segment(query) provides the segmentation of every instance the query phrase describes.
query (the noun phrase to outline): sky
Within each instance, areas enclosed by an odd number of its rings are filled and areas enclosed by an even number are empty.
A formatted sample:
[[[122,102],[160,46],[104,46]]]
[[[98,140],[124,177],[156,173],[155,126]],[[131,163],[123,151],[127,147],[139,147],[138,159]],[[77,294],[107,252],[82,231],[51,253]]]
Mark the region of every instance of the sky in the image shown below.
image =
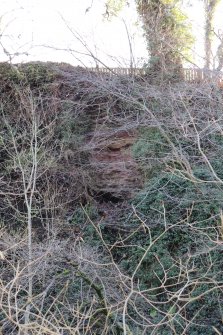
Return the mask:
[[[1,16],[0,28],[1,36],[0,42],[2,46],[2,50],[0,50],[0,61],[8,61],[10,57],[14,63],[30,61],[51,61],[66,62],[75,65],[95,66],[97,62],[91,57],[93,53],[95,58],[101,61],[100,65],[128,67],[132,61],[135,66],[141,66],[146,59],[147,55],[146,46],[140,22],[137,15],[134,0],[129,0],[129,7],[127,7],[116,17],[109,21],[104,18],[105,9],[104,0],[0,0]],[[202,0],[193,0],[190,7],[186,9],[193,26],[193,31],[196,37],[197,42],[193,50],[195,61],[199,66],[202,66],[203,48],[203,30],[204,20]],[[218,8],[215,23],[215,28],[216,32],[223,31],[223,0]]]
[[[123,11],[118,18],[113,18],[111,22],[107,21],[103,16],[105,12],[104,0],[83,0],[0,0],[2,13],[1,28],[3,37],[1,39],[4,48],[11,53],[28,53],[30,56],[22,55],[14,57],[15,62],[31,60],[65,61],[75,65],[79,61],[95,66],[95,62],[89,57],[83,54],[89,54],[89,50],[99,59],[110,66],[119,64],[123,66],[128,66],[130,62],[130,49],[128,39],[128,34],[130,37],[136,64],[139,63],[141,58],[147,56],[146,47],[140,26],[134,6],[134,1],[131,1],[131,6]],[[7,59],[7,56],[1,53],[0,60]],[[57,50],[59,49],[69,50],[66,52]],[[86,13],[87,7],[90,10]],[[69,51],[71,49],[78,52]],[[87,48],[83,45],[86,44]]]

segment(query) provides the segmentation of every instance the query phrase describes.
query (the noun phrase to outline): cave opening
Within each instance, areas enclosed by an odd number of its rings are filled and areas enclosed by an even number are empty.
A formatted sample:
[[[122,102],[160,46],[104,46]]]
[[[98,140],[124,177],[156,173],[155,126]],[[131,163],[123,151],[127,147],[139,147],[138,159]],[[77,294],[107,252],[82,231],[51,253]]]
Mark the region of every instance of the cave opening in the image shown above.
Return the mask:
[[[99,191],[101,192],[95,192],[93,195],[93,196],[95,199],[96,200],[100,203],[109,203],[116,204],[124,201],[124,199],[120,197],[116,196],[109,192],[105,192]]]

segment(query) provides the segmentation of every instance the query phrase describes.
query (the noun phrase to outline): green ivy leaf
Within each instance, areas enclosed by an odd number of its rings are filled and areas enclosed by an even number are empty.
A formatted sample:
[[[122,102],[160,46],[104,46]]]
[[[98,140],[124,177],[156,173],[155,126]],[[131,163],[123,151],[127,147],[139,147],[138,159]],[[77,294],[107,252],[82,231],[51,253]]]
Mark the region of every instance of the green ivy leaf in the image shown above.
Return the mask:
[[[155,309],[151,309],[149,312],[150,316],[153,318],[155,318],[157,315],[157,311]]]

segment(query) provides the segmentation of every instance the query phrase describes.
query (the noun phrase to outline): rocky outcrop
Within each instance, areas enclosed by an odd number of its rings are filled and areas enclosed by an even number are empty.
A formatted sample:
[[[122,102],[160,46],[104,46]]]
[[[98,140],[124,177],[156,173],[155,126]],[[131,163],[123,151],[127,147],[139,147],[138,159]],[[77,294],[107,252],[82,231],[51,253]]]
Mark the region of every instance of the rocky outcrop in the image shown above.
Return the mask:
[[[94,140],[97,144],[91,152],[90,159],[90,164],[94,173],[94,183],[93,187],[95,191],[103,196],[103,193],[109,200],[109,196],[114,199],[127,199],[132,197],[142,185],[142,175],[141,175],[137,164],[133,157],[131,148],[137,138],[137,132],[134,130],[114,130],[107,133],[99,133]]]
[[[137,164],[132,155],[132,146],[137,139],[137,110],[132,102],[125,98],[128,91],[134,91],[128,78],[111,77],[106,74],[98,74],[79,67],[73,67],[67,64],[47,63],[36,62],[12,67],[8,64],[0,64],[1,99],[4,104],[4,111],[12,123],[16,120],[17,128],[30,130],[28,122],[30,118],[29,98],[31,95],[41,121],[41,128],[51,130],[50,136],[46,136],[48,142],[44,141],[44,146],[50,154],[49,162],[53,160],[54,164],[47,166],[46,180],[51,183],[51,188],[59,189],[62,194],[66,192],[69,199],[69,207],[76,203],[88,200],[88,193],[101,197],[103,203],[106,199],[122,200],[131,198],[140,188],[142,184],[142,178]],[[46,184],[42,174],[39,183],[44,190]],[[5,161],[3,149],[0,154],[0,160]]]

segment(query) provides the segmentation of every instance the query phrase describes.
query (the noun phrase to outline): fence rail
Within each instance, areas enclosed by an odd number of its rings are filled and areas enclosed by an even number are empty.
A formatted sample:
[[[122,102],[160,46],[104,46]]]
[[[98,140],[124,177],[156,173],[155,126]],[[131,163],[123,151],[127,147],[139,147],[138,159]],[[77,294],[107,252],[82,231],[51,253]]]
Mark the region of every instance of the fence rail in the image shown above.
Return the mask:
[[[222,84],[223,84],[223,73],[218,71],[202,69],[200,69],[184,68],[183,71],[184,80],[188,82],[196,82],[194,83],[201,82],[216,82]],[[146,69],[140,68],[89,68],[89,71],[90,70],[97,73],[103,73],[112,75],[113,74],[121,75],[134,76],[143,76],[147,74]]]

